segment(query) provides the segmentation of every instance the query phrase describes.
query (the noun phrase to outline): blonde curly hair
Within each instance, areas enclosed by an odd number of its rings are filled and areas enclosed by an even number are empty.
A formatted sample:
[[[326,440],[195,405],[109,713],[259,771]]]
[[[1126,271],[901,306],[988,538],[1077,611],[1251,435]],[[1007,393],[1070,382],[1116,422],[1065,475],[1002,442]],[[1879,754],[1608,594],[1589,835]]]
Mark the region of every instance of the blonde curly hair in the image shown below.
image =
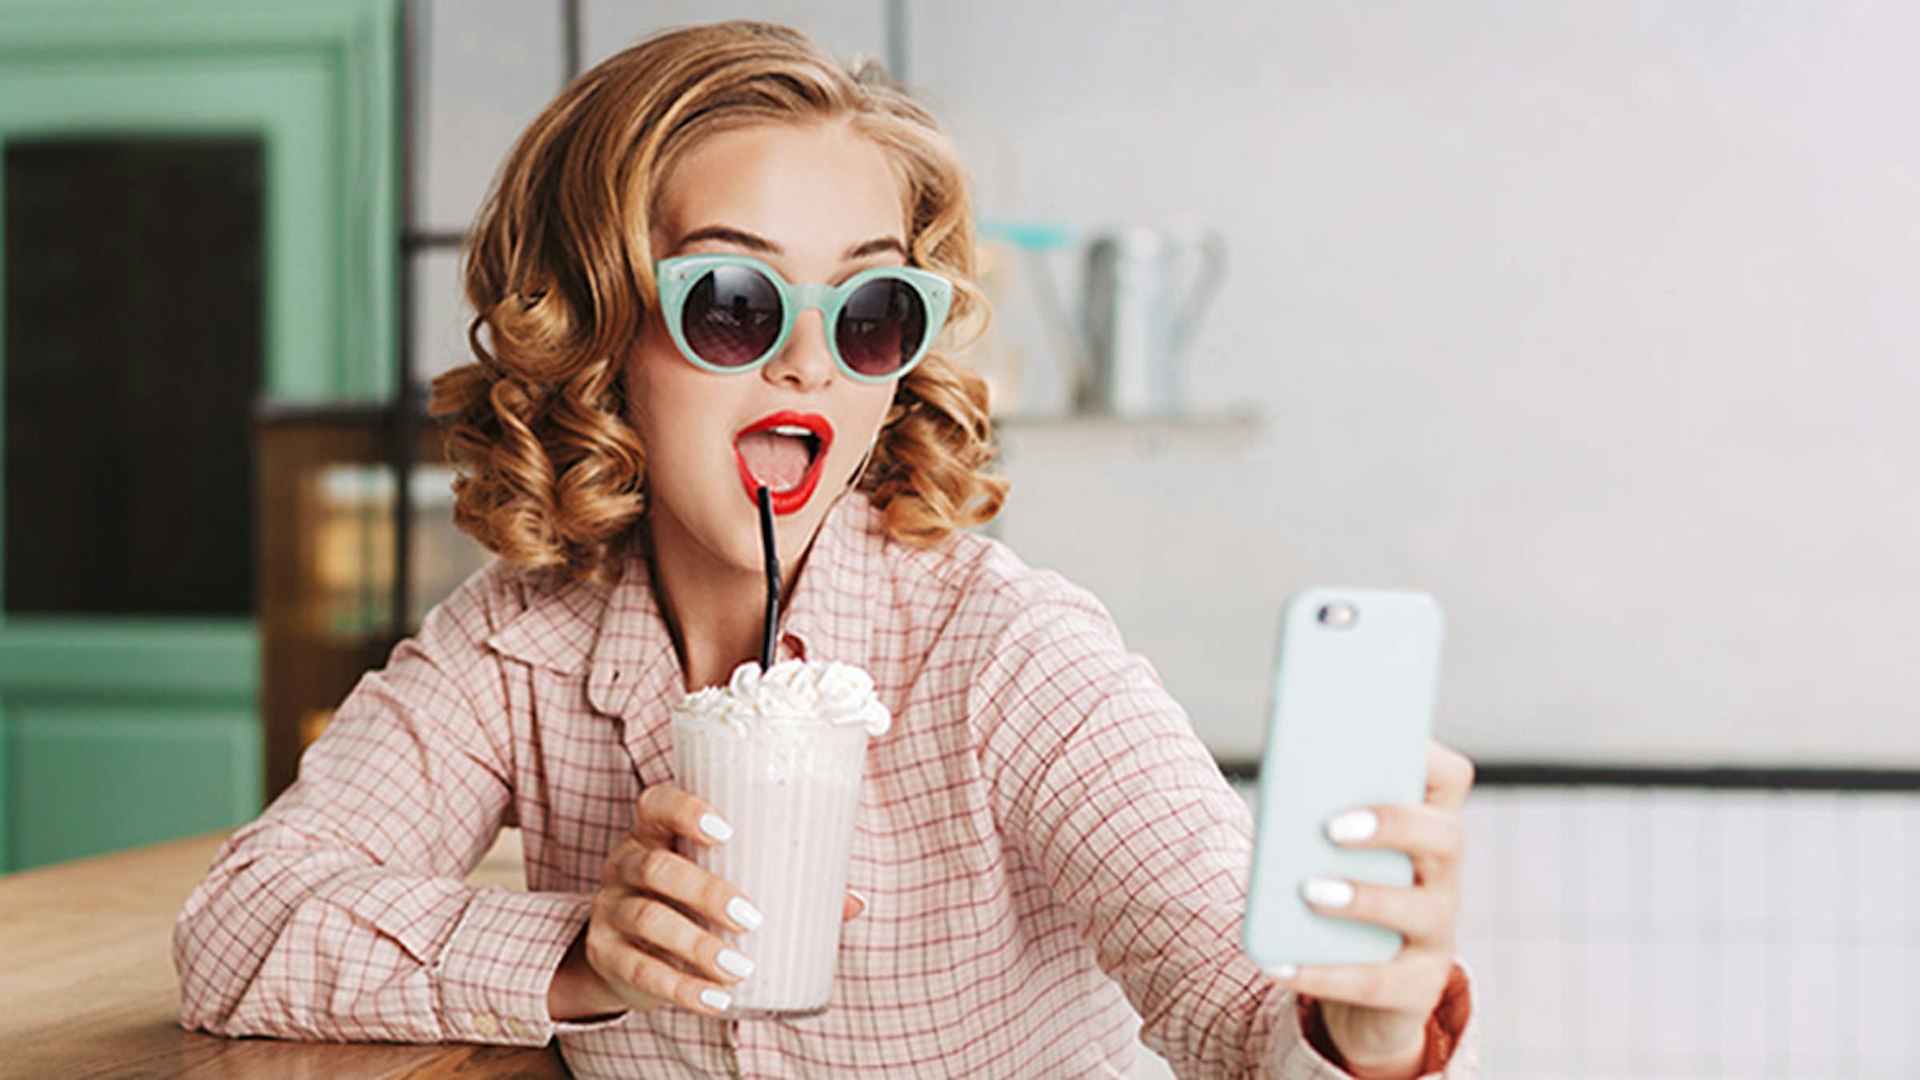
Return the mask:
[[[890,537],[923,548],[994,517],[1005,499],[1006,480],[987,471],[994,456],[985,382],[950,357],[979,335],[988,316],[987,302],[974,283],[974,233],[964,173],[956,152],[933,118],[869,59],[846,67],[789,27],[739,20],[664,32],[612,56],[575,80],[529,125],[501,168],[466,244],[465,294],[475,313],[467,337],[476,360],[434,378],[429,410],[448,419],[448,456],[457,469],[455,523],[500,557],[523,567],[562,568],[575,577],[609,582],[620,577],[646,508],[646,447],[622,415],[627,392],[623,362],[642,320],[658,309],[650,234],[659,217],[662,182],[691,147],[721,131],[770,123],[844,122],[886,151],[907,195],[909,264],[940,272],[956,285],[948,329],[920,365],[902,379],[859,487],[881,511]]]

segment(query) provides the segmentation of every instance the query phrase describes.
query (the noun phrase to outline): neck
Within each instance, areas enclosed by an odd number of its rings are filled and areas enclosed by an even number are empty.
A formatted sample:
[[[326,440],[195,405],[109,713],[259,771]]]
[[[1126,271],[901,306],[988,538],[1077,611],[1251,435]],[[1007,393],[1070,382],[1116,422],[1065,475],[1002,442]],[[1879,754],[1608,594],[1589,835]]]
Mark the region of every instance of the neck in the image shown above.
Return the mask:
[[[724,684],[738,664],[760,659],[764,631],[766,578],[762,570],[745,570],[726,562],[691,537],[668,516],[649,514],[645,522],[647,563],[662,615],[678,654],[687,691]],[[782,568],[781,598],[791,597],[805,555]]]

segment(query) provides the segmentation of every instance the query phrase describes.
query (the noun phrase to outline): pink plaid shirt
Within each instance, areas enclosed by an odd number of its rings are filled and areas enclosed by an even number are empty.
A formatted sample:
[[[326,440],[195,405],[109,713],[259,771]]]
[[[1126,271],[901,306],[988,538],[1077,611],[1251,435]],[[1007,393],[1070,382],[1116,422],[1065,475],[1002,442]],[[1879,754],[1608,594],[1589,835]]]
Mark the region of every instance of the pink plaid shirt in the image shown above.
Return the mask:
[[[630,827],[641,788],[673,780],[667,708],[681,695],[683,675],[643,567],[611,587],[516,571],[498,562],[473,576],[352,691],[302,763],[298,782],[225,844],[175,926],[183,1024],[213,1032],[315,1039],[542,1044],[554,1036],[579,1076],[1130,1076],[1138,1037],[1189,1076],[1344,1077],[1304,1039],[1294,997],[1240,953],[1252,819],[1145,660],[1129,654],[1101,605],[1057,575],[1028,568],[999,543],[966,533],[929,552],[890,543],[868,501],[849,495],[826,519],[783,625],[783,655],[857,662],[871,673],[896,722],[870,749],[848,884],[871,902],[844,930],[830,1011],[798,1021],[723,1021],[667,1007],[594,1024],[553,1023],[544,996],[561,958],[586,921],[603,859]],[[463,883],[504,825],[523,830],[528,893]],[[1446,1077],[1474,1075],[1473,1025],[1459,1021]]]

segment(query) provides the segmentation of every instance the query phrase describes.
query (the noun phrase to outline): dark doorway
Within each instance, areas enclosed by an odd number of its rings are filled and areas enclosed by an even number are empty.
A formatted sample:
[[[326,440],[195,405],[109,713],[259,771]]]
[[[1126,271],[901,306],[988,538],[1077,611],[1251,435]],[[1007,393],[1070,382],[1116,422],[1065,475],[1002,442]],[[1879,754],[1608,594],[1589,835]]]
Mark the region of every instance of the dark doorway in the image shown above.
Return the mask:
[[[10,614],[253,615],[255,557],[251,408],[260,388],[263,353],[264,161],[259,138],[95,138],[10,141],[4,155],[4,452],[4,600]]]

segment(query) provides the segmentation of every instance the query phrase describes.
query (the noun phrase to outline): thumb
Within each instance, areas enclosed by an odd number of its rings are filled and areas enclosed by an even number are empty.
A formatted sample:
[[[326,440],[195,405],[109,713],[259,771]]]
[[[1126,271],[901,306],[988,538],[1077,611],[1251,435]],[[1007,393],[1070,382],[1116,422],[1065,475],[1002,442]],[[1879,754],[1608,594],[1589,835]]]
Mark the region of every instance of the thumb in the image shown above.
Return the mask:
[[[849,888],[843,902],[843,922],[849,921],[858,916],[864,911],[867,905],[867,900],[862,894]]]

